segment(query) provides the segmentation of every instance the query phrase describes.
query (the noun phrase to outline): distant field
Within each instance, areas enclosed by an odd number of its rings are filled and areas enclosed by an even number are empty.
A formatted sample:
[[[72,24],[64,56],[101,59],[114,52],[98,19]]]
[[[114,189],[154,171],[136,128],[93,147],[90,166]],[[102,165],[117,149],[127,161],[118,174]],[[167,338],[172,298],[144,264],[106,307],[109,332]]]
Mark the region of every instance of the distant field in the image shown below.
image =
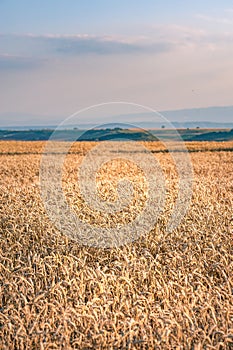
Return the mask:
[[[4,155],[31,154],[39,155],[43,154],[46,143],[45,141],[40,141],[36,142],[32,141],[0,141],[0,155]],[[191,152],[204,152],[208,151],[213,152],[219,151],[220,152],[226,152],[224,151],[233,152],[233,141],[223,142],[218,142],[210,141],[212,142],[202,141],[195,142],[193,141],[186,141],[185,144],[187,149]],[[89,150],[94,146],[98,144],[98,142],[87,142],[74,142],[69,152],[69,153],[80,154],[82,157]],[[140,142],[143,144],[150,150],[153,152],[162,152],[167,151],[165,145],[161,142]],[[179,145],[175,148],[179,149]]]
[[[233,349],[233,219],[232,215],[233,199],[233,141],[223,142],[187,142],[194,171],[192,203],[185,218],[177,229],[170,233],[166,232],[165,227],[171,213],[177,194],[177,173],[171,157],[160,142],[147,142],[143,144],[152,151],[160,163],[166,178],[167,191],[165,207],[154,229],[144,238],[121,248],[107,249],[96,249],[79,245],[57,231],[49,220],[40,197],[39,180],[40,159],[46,142],[0,141],[0,286],[1,290],[0,309],[0,348],[5,350],[12,349],[168,349]],[[63,187],[67,200],[75,212],[82,208],[83,219],[87,221],[94,220],[96,225],[124,224],[135,218],[145,200],[143,177],[135,168],[127,169],[121,163],[107,167],[99,174],[100,194],[104,199],[115,196],[114,175],[121,172],[135,183],[135,198],[124,213],[117,217],[103,218],[85,205],[77,188],[77,166],[96,142],[76,142],[66,158],[63,180]]]

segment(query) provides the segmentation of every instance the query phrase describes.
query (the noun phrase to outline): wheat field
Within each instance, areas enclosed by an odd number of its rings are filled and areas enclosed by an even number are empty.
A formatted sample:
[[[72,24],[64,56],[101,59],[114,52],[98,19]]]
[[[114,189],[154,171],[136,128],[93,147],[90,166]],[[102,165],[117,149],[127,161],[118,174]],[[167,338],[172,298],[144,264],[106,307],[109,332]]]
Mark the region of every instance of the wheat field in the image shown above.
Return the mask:
[[[39,172],[44,142],[1,142],[0,144],[0,231],[1,235],[0,262],[0,348],[4,350],[11,349],[165,349],[233,349],[233,219],[232,215],[233,195],[233,142],[211,142],[187,143],[192,162],[194,173],[192,200],[186,216],[174,231],[167,232],[166,227],[177,193],[177,173],[171,158],[157,142],[144,143],[154,154],[160,163],[166,178],[166,205],[155,226],[147,235],[129,244],[115,248],[99,249],[81,245],[59,232],[50,221],[45,211],[40,195]],[[63,180],[63,186],[67,201],[74,211],[82,212],[82,219],[98,225],[123,225],[136,217],[145,203],[146,183],[140,171],[121,162],[113,163],[98,173],[99,195],[104,199],[114,201],[116,196],[115,183],[119,172],[125,173],[134,184],[135,196],[124,214],[114,217],[98,215],[86,207],[77,188],[77,166],[92,147],[93,143],[80,142],[75,144],[66,158]]]

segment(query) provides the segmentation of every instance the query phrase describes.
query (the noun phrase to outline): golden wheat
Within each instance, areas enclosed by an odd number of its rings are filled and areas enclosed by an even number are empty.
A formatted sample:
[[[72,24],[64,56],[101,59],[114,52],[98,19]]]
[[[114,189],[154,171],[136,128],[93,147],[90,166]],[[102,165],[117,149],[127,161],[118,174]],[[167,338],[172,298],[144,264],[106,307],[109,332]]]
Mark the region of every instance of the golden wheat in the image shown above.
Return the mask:
[[[44,142],[0,142],[0,191],[1,203],[0,230],[1,234],[0,271],[1,304],[0,308],[0,349],[195,349],[233,349],[233,220],[232,215],[233,193],[233,142],[217,143],[212,142],[188,143],[195,175],[191,206],[185,218],[177,229],[170,233],[165,230],[177,193],[177,172],[169,154],[163,153],[164,148],[158,143],[146,143],[147,148],[155,152],[166,176],[167,193],[166,205],[154,229],[145,237],[123,247],[111,249],[96,249],[79,245],[57,231],[47,217],[40,195],[39,182],[39,168]],[[67,200],[74,210],[82,208],[83,220],[92,221],[95,225],[112,226],[134,220],[145,202],[146,184],[140,170],[119,161],[98,173],[99,195],[104,199],[114,200],[116,196],[115,187],[119,170],[126,173],[134,183],[135,196],[126,212],[116,217],[102,216],[86,207],[77,188],[77,165],[94,143],[76,143],[66,158],[63,185]]]

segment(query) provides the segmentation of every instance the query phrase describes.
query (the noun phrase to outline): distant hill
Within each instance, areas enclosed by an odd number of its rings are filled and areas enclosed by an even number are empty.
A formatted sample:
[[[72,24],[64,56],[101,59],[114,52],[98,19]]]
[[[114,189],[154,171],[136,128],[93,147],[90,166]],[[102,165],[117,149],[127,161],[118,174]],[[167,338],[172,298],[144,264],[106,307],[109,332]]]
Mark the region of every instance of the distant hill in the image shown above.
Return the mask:
[[[233,140],[233,129],[229,130],[231,131],[217,131],[205,133],[197,135],[195,135],[192,139],[192,141],[229,141]]]
[[[155,141],[157,140],[156,136],[151,133],[151,132],[141,129],[129,129],[115,128],[113,129],[93,129],[89,130],[84,133],[79,137],[78,141],[96,141],[119,140],[127,140],[148,141]]]
[[[219,130],[211,129],[202,129],[198,128],[192,129],[169,129],[163,128],[150,130],[136,129],[125,129],[116,127],[118,128],[96,129],[91,129],[86,131],[75,129],[62,130],[56,131],[56,140],[67,141],[71,141],[75,140],[80,141],[95,141],[120,140],[150,141],[155,141],[160,138],[169,140],[176,139],[178,131],[183,140],[188,141],[226,141],[233,140],[233,129],[223,129]],[[50,129],[44,129],[40,130],[18,130],[14,131],[10,130],[0,130],[0,140],[9,140],[32,141],[45,141],[50,138],[54,130]]]
[[[52,129],[43,129],[39,130],[35,129],[37,130],[0,130],[0,140],[10,140],[31,141],[45,141],[49,139],[52,134],[54,130]],[[71,130],[61,130],[56,132],[56,139],[59,140],[65,140],[67,141],[75,139],[79,137],[83,132],[78,130],[73,129]]]

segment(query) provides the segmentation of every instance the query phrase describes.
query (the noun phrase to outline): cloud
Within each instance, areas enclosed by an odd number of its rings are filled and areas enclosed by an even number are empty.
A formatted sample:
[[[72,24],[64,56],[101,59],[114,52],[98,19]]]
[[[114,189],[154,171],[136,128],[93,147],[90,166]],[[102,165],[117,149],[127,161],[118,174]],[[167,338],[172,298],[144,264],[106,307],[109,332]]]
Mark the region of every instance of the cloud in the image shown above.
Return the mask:
[[[233,8],[229,8],[224,10],[226,11],[224,12],[232,14],[233,12]]]
[[[64,39],[58,41],[56,51],[65,54],[89,54],[91,53],[103,55],[116,54],[126,54],[149,53],[160,53],[170,51],[172,47],[171,43],[165,42],[160,42],[152,43],[148,45],[137,43],[130,43],[118,41],[101,39],[102,38],[90,38],[86,39]]]
[[[152,40],[149,42],[142,37],[130,38],[119,38],[111,36],[97,36],[84,34],[70,35],[57,35],[53,34],[41,35],[34,35],[29,33],[29,34],[18,35],[19,38],[40,43],[44,48],[50,52],[55,53],[74,55],[93,54],[100,55],[123,54],[152,53],[160,53],[172,50],[173,44],[168,41]],[[12,36],[18,36],[17,35],[10,35]]]
[[[36,59],[31,57],[27,57],[14,55],[4,54],[0,54],[0,70],[3,71],[13,70],[17,70],[34,69],[32,68],[38,67],[42,64],[42,60],[40,59]]]
[[[233,46],[233,30],[219,30],[217,31],[205,29],[200,28],[200,26],[191,26],[171,25],[165,26],[157,26],[151,27],[159,34],[162,41],[173,43],[173,47],[178,49],[180,48],[186,50],[208,50],[212,51],[215,50],[221,51],[226,49],[229,51]]]
[[[0,71],[4,72],[36,69],[45,64],[53,64],[56,62],[61,63],[65,57],[70,58],[75,58],[83,56],[110,56],[148,54],[158,54],[172,51],[174,47],[173,43],[166,40],[150,40],[141,37],[129,38],[120,38],[108,36],[74,35],[56,35],[50,34],[44,35],[22,34],[0,34],[1,41],[0,44]]]
[[[100,56],[137,55],[159,55],[163,53],[173,53],[180,50],[184,51],[204,49],[205,50],[222,50],[226,45],[230,46],[233,42],[233,31],[221,31],[215,32],[200,28],[200,26],[157,25],[147,27],[148,31],[145,35],[118,37],[120,36],[110,36],[104,35],[100,36],[85,34],[64,35],[54,34],[35,35],[30,33],[22,34],[1,34],[0,51],[9,53],[9,55],[0,55],[0,70],[29,69],[36,68],[46,62],[54,62],[54,60],[61,62],[65,57],[74,58],[84,56]],[[214,18],[202,15],[198,15],[200,17],[210,22]]]
[[[220,18],[222,17],[217,18],[219,17],[214,17],[202,14],[197,14],[196,17],[198,19],[200,19],[207,22],[211,22],[221,24],[233,24],[233,20],[225,17]]]

